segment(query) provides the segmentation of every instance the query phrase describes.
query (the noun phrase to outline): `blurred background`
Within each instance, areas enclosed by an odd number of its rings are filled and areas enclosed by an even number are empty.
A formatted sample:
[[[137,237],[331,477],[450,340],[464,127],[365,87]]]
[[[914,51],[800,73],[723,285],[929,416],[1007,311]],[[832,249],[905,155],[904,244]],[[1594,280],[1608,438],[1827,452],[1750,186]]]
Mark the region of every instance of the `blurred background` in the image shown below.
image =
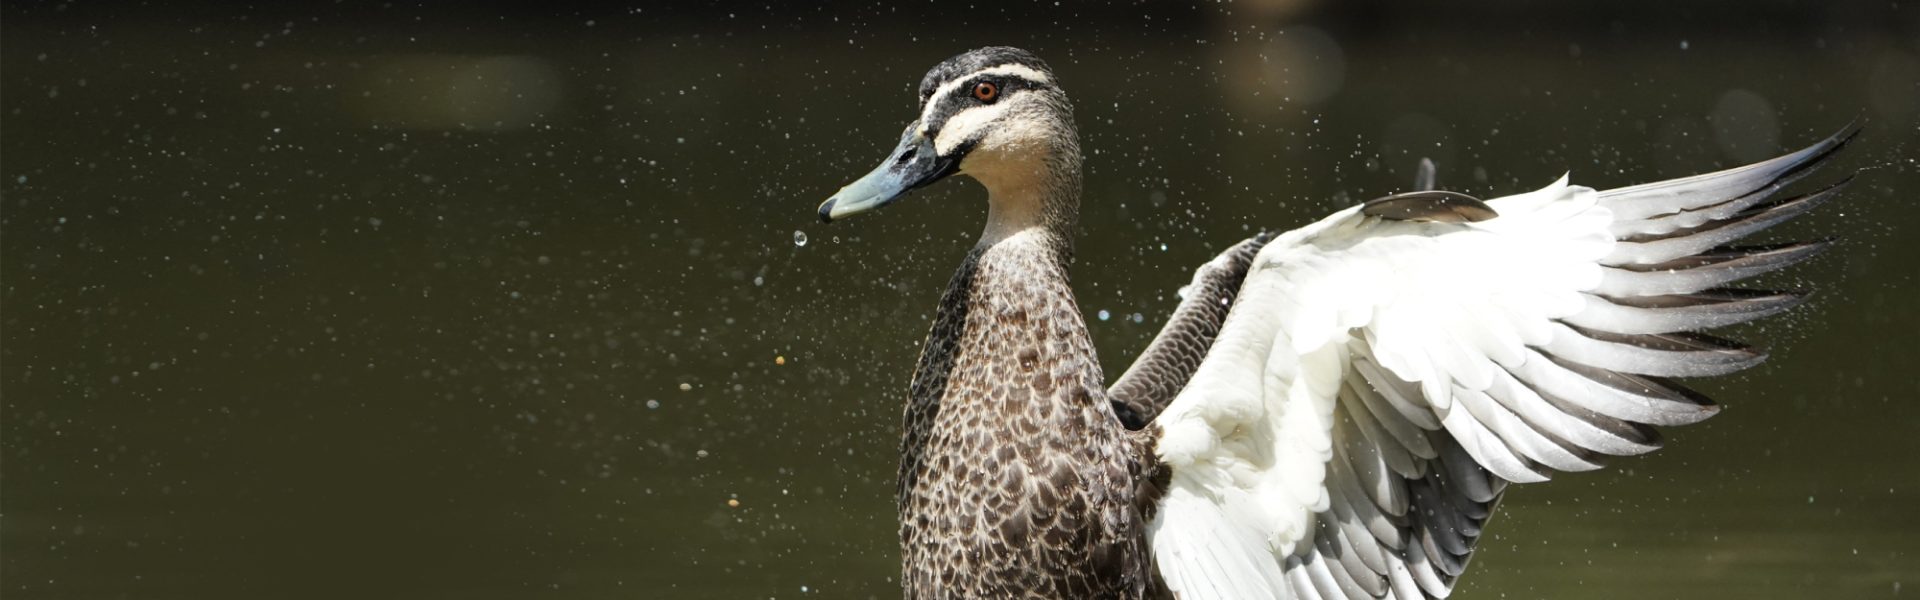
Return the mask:
[[[1798,148],[1860,119],[1868,131],[1818,182],[1861,172],[1846,197],[1770,238],[1844,237],[1825,257],[1760,285],[1822,290],[1806,308],[1729,334],[1771,347],[1773,361],[1744,375],[1697,384],[1729,407],[1707,424],[1671,431],[1666,451],[1508,494],[1458,598],[1902,597],[1920,593],[1920,349],[1920,281],[1920,6],[1908,1],[1270,2],[1059,3],[1027,6],[858,2],[606,6],[599,3],[6,3],[0,15],[0,594],[8,598],[897,598],[892,475],[907,375],[942,287],[985,220],[977,184],[945,182],[868,218],[819,226],[816,203],[878,162],[913,115],[918,77],[940,59],[985,44],[1023,45],[1049,60],[1076,101],[1089,178],[1074,282],[1109,374],[1118,374],[1157,328],[1196,265],[1259,228],[1291,229],[1356,201],[1409,188],[1419,157],[1439,162],[1441,186],[1487,196],[1530,190],[1562,175],[1602,189],[1732,166]]]

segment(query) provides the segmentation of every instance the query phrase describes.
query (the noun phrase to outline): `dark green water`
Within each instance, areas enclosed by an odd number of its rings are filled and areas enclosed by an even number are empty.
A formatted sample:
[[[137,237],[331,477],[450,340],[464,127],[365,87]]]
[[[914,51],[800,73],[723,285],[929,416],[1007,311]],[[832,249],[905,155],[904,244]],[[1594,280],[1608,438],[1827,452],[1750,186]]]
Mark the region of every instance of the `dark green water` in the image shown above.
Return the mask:
[[[1822,290],[1806,308],[1733,334],[1774,348],[1772,362],[1740,376],[1698,384],[1730,407],[1707,424],[1672,431],[1666,451],[1509,494],[1459,598],[1882,598],[1920,593],[1920,311],[1920,236],[1920,7],[1890,3],[1629,3],[1575,9],[1500,2],[1490,7],[1053,7],[1037,9],[707,6],[693,9],[272,8],[267,12],[192,7],[8,5],[0,19],[0,396],[0,594],[8,598],[883,598],[897,595],[892,489],[897,423],[909,369],[942,285],[985,220],[977,184],[946,182],[867,218],[819,226],[814,205],[879,160],[913,112],[912,84],[938,59],[989,42],[1021,44],[1048,58],[1073,96],[1090,161],[1075,283],[1109,373],[1117,374],[1154,331],[1192,268],[1257,227],[1291,228],[1357,200],[1407,188],[1418,156],[1439,160],[1443,186],[1488,195],[1526,191],[1571,170],[1576,183],[1608,187],[1730,166],[1807,144],[1861,116],[1869,131],[1822,180],[1862,171],[1847,197],[1771,237],[1843,236],[1835,252],[1761,285]]]

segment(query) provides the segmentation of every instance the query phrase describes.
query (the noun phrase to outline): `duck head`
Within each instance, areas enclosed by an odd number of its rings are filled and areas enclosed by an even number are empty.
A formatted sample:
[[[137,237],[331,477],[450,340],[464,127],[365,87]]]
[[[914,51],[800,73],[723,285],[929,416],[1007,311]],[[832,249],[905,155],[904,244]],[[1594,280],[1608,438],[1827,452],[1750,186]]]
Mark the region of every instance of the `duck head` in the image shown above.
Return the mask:
[[[817,209],[823,223],[882,207],[915,190],[955,174],[971,176],[988,188],[990,205],[989,230],[1070,219],[1078,197],[1080,157],[1070,104],[1050,68],[1034,54],[1012,47],[987,47],[949,58],[926,73],[919,86],[919,115],[905,129],[896,147],[876,169],[841,189]]]

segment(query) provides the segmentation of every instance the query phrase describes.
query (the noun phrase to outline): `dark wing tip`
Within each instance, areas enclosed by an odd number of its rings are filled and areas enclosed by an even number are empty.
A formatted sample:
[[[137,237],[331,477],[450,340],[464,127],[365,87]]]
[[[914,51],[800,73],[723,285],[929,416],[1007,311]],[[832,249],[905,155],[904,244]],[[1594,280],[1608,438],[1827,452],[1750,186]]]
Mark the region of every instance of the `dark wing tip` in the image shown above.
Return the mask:
[[[1849,123],[1825,138],[1802,150],[1810,159],[1803,162],[1807,166],[1822,162],[1855,140],[1865,129],[1863,117],[1855,117]]]
[[[1837,132],[1828,137],[1838,140],[1838,145],[1844,145],[1849,143],[1864,131],[1866,120],[1864,115],[1857,115]]]
[[[1803,158],[1793,162],[1777,181],[1794,179],[1797,175],[1822,165],[1830,158],[1854,141],[1864,130],[1863,118],[1857,117],[1840,129],[1796,154],[1802,154]],[[1851,179],[1853,175],[1848,175],[1847,180]]]

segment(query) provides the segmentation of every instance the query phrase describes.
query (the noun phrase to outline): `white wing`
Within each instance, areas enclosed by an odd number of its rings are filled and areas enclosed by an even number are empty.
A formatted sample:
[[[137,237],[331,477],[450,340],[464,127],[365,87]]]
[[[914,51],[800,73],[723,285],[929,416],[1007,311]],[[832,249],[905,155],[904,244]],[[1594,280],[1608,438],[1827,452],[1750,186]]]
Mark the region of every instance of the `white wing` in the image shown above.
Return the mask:
[[[1735,248],[1725,244],[1810,209],[1839,188],[1772,202],[1772,194],[1838,149],[1852,134],[1845,132],[1798,153],[1729,171],[1603,192],[1557,182],[1536,192],[1490,200],[1499,216],[1473,223],[1385,220],[1352,208],[1274,240],[1259,253],[1216,342],[1188,385],[1158,419],[1158,455],[1172,476],[1149,530],[1157,565],[1181,599],[1440,598],[1463,570],[1488,513],[1507,483],[1544,481],[1555,471],[1596,470],[1604,457],[1643,454],[1660,445],[1652,425],[1686,425],[1715,414],[1712,402],[1662,377],[1719,375],[1757,364],[1764,355],[1735,343],[1691,332],[1771,315],[1795,303],[1797,295],[1721,289],[1717,286],[1805,259],[1822,244]]]

